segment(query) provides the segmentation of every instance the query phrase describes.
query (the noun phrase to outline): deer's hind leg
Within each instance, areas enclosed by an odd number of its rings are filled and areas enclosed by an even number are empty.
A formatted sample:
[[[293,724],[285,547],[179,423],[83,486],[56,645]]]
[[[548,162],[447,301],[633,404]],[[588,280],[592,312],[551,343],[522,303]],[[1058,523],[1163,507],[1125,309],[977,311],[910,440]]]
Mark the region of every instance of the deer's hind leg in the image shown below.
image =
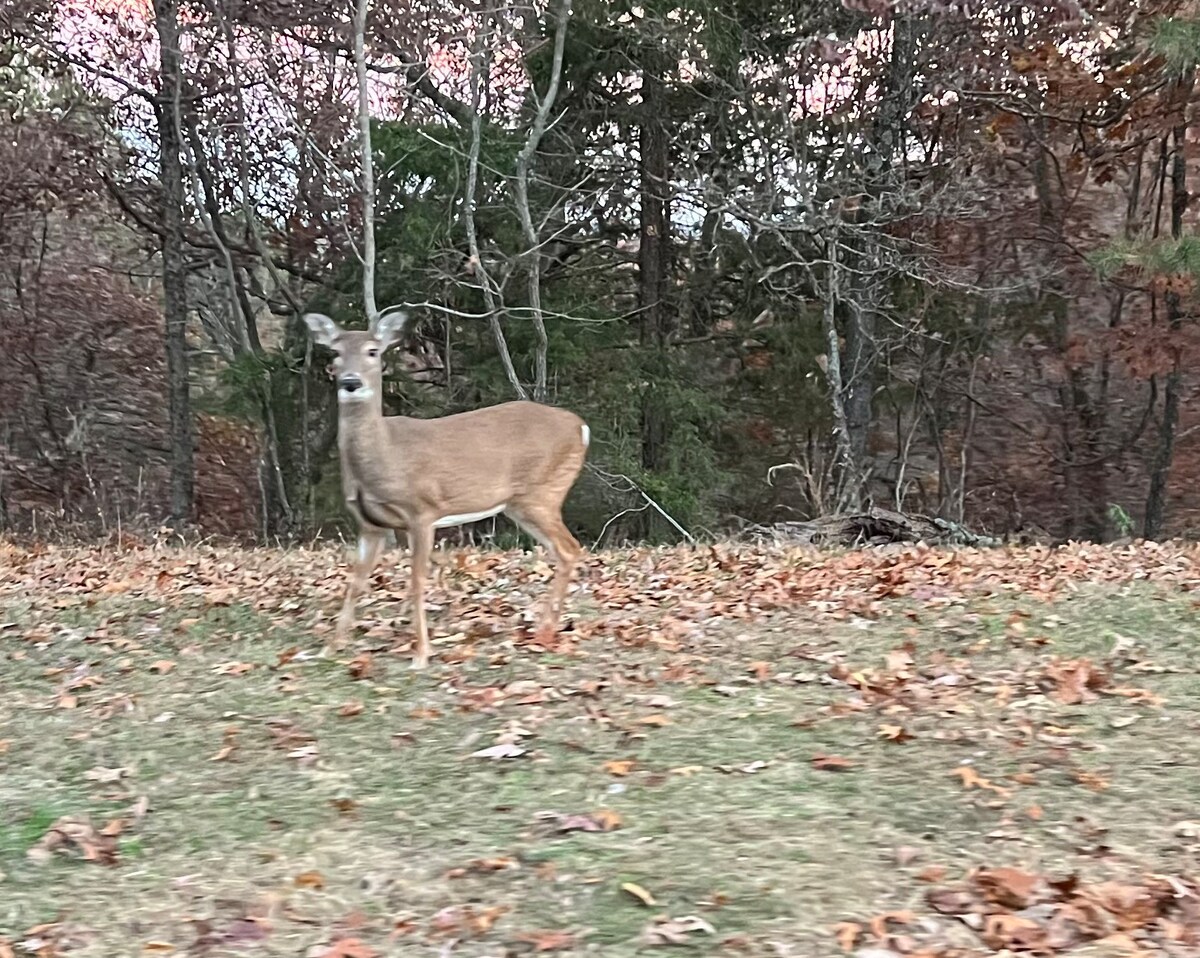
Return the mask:
[[[555,566],[555,575],[546,598],[542,617],[538,630],[539,634],[554,634],[560,625],[566,593],[569,587],[574,570],[583,553],[583,548],[563,523],[559,505],[538,505],[525,503],[510,505],[505,511],[517,524],[547,550]]]

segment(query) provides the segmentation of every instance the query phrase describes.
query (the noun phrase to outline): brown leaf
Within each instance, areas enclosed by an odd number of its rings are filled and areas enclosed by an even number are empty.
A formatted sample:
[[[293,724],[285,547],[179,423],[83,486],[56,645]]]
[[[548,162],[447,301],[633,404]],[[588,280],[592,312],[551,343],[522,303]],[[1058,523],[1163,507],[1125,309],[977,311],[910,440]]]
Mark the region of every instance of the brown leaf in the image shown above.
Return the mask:
[[[358,700],[351,700],[343,704],[338,711],[338,715],[345,718],[357,716],[364,711],[364,704]]]
[[[848,953],[853,950],[864,929],[860,924],[849,922],[841,922],[836,925],[834,931],[836,940],[843,951]]]
[[[150,665],[150,670],[159,674],[166,674],[175,668],[176,663],[169,660],[159,660]]]
[[[470,874],[485,874],[519,868],[518,862],[514,859],[506,857],[498,857],[473,860],[466,865],[451,869],[446,873],[446,877],[451,879],[465,877]]]
[[[1012,914],[1004,913],[987,915],[981,937],[988,946],[997,950],[1007,949],[1025,951],[1037,951],[1041,949],[1045,936],[1045,931],[1039,923],[1031,919]]]
[[[636,720],[636,724],[647,726],[667,726],[673,724],[670,718],[665,715],[657,714],[642,717]]]
[[[574,933],[561,930],[535,930],[537,931],[523,932],[512,937],[514,941],[531,945],[535,953],[545,953],[570,948],[577,942]]]
[[[319,890],[325,888],[325,879],[319,871],[311,870],[296,875],[292,882],[298,887]]]
[[[344,938],[334,941],[326,951],[322,952],[320,958],[378,958],[380,953],[357,938]]]
[[[964,788],[968,790],[977,789],[990,790],[1003,797],[1007,797],[1011,794],[1010,790],[995,785],[981,775],[971,766],[962,765],[955,768],[949,774],[959,777]]]
[[[1106,790],[1110,784],[1107,780],[1095,773],[1080,769],[1075,769],[1072,774],[1076,781],[1088,788],[1097,792]]]
[[[610,774],[617,777],[622,777],[628,775],[636,767],[637,763],[635,759],[607,760],[603,765],[604,770]]]
[[[945,866],[939,865],[929,865],[916,875],[917,880],[929,883],[933,883],[940,882],[945,876],[947,870]]]
[[[817,753],[812,757],[811,762],[812,766],[815,770],[832,771],[844,771],[849,770],[855,767],[855,763],[847,758],[835,755],[830,755],[822,753]]]
[[[563,816],[558,820],[557,828],[558,832],[580,831],[593,832],[614,831],[622,826],[621,816],[616,812],[605,808],[596,812],[585,814]]]
[[[1009,867],[999,867],[990,869],[983,869],[975,874],[974,881],[987,899],[1003,906],[1018,909],[1026,908],[1037,901],[1047,890],[1045,883],[1039,876]]]
[[[217,665],[212,669],[213,673],[220,675],[243,676],[254,669],[254,664],[245,662],[234,661]]]
[[[878,733],[881,738],[901,744],[911,740],[914,737],[902,725],[883,724],[879,726]]]
[[[874,937],[881,941],[885,941],[889,938],[888,923],[893,922],[906,925],[916,921],[916,916],[913,912],[906,910],[889,912],[873,917],[869,923],[869,930]]]
[[[352,679],[361,680],[370,676],[374,669],[374,664],[372,656],[368,653],[364,652],[355,657],[348,663],[347,669]]]

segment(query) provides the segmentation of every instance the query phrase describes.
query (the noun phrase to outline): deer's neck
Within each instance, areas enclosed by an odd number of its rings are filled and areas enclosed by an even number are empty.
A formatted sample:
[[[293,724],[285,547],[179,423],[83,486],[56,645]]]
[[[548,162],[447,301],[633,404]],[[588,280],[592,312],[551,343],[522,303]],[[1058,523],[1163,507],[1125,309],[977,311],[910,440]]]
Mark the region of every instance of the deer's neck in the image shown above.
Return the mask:
[[[386,443],[381,398],[377,396],[367,402],[357,403],[342,403],[339,412],[339,446],[345,468],[362,480],[369,482],[382,460]]]

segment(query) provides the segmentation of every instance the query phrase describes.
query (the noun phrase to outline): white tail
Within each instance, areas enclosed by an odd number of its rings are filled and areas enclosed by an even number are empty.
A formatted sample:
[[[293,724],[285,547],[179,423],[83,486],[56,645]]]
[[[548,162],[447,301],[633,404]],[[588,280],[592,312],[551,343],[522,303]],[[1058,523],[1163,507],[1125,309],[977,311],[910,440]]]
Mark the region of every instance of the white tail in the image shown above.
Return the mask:
[[[561,520],[561,507],[584,462],[591,434],[586,424],[572,412],[530,402],[513,402],[432,420],[382,415],[383,352],[400,338],[407,318],[394,312],[384,315],[373,332],[346,331],[323,314],[306,314],[305,321],[315,342],[334,350],[339,404],[339,444],[344,496],[360,527],[359,548],[335,634],[334,647],[341,647],[354,625],[356,601],[374,567],[389,530],[407,530],[412,557],[411,594],[417,637],[412,667],[424,668],[430,653],[423,597],[435,529],[450,527],[504,513],[546,548],[557,567],[539,630],[556,630],[561,617],[563,601],[582,549]]]

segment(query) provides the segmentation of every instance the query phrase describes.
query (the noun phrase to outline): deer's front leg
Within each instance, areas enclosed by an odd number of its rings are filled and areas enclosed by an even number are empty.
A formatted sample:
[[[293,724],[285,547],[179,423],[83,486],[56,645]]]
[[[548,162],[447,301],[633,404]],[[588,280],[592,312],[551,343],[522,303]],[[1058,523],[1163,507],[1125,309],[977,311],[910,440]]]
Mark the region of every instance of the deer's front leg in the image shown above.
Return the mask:
[[[417,636],[412,667],[417,670],[424,669],[427,665],[431,650],[428,636],[424,603],[424,591],[434,539],[434,530],[431,522],[422,520],[411,522],[408,533],[411,553],[411,574],[410,593]]]
[[[369,577],[375,566],[385,540],[386,532],[382,530],[364,529],[360,533],[357,554],[348,583],[344,601],[336,626],[333,648],[340,649],[345,643],[354,627],[356,611],[356,600],[365,588]]]

